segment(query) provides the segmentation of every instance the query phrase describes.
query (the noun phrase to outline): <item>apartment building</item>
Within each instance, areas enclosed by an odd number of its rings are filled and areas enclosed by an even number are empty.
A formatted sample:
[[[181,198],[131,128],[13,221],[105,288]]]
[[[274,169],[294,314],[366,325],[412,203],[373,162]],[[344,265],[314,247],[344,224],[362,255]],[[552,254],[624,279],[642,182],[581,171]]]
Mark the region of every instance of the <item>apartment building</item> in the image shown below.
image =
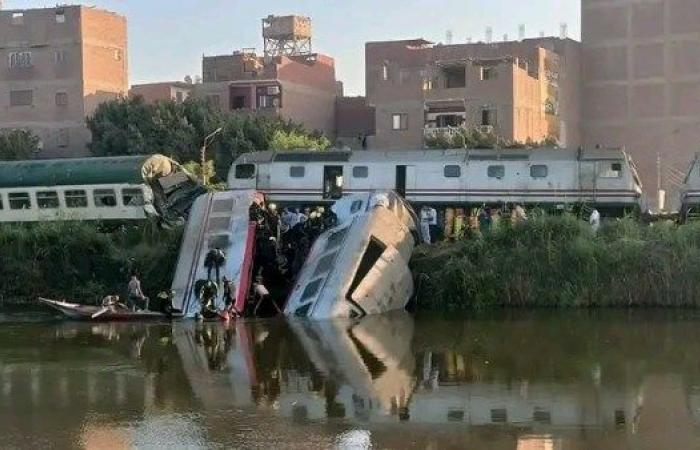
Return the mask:
[[[684,173],[694,154],[700,150],[700,0],[582,0],[582,36],[584,75],[583,130],[585,144],[593,145],[625,146],[635,159],[648,196],[655,201],[657,187],[667,191],[668,206],[674,206],[678,187],[683,181]]]
[[[195,86],[193,83],[172,81],[170,82],[162,82],[142,84],[132,85],[129,91],[129,96],[139,96],[149,103],[153,103],[160,100],[172,100],[178,103],[181,103],[192,95]]]
[[[580,45],[569,39],[542,38],[519,41],[449,45],[435,45],[422,39],[398,41],[372,42],[365,44],[367,103],[376,110],[376,134],[373,145],[379,148],[422,148],[427,137],[442,133],[452,133],[457,127],[474,128],[495,133],[511,142],[541,141],[552,138],[567,146],[577,146],[580,141],[580,104],[579,99]]]
[[[0,129],[31,129],[41,137],[41,157],[62,157],[86,155],[91,137],[85,123],[85,117],[93,112],[99,103],[126,93],[128,87],[127,64],[127,38],[126,19],[119,15],[99,9],[81,6],[59,6],[51,8],[0,11]]]

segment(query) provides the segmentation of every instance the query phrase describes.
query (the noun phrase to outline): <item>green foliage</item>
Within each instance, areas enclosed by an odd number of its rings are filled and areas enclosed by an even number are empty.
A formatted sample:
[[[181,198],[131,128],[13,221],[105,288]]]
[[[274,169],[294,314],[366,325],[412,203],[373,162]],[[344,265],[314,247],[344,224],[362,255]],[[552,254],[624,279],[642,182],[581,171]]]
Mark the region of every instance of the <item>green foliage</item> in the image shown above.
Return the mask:
[[[48,222],[30,225],[8,225],[0,227],[0,295],[7,299],[22,299],[33,302],[38,296],[71,300],[93,304],[107,294],[125,295],[126,284],[131,270],[137,270],[142,276],[142,282],[147,295],[154,297],[159,291],[169,288],[179,249],[181,231],[169,231],[155,230],[150,223],[137,226],[127,226],[110,231],[103,231],[98,224],[81,222]]]
[[[199,153],[205,137],[218,128],[223,130],[212,140],[207,149],[207,157],[214,161],[219,179],[225,179],[228,167],[240,154],[274,148],[305,148],[326,149],[330,143],[325,137],[308,133],[301,125],[278,118],[245,113],[227,113],[201,99],[189,98],[183,102],[165,101],[149,104],[139,97],[116,99],[101,104],[87,122],[93,137],[90,151],[96,156],[110,156],[160,153],[171,157],[180,162],[199,161]]]
[[[330,141],[324,136],[318,137],[318,138],[297,132],[293,130],[290,131],[278,130],[274,134],[270,143],[270,149],[277,150],[311,149],[316,150],[324,150],[331,146]]]
[[[549,137],[541,142],[534,142],[530,140],[524,143],[520,142],[510,142],[503,139],[493,132],[485,133],[477,129],[456,128],[454,133],[437,133],[434,135],[426,137],[425,144],[427,148],[436,149],[453,149],[457,148],[488,149],[502,148],[515,149],[533,148],[554,147],[558,147],[558,143],[555,138]]]
[[[0,133],[0,160],[7,161],[30,159],[39,151],[40,138],[30,131],[19,129],[16,129]]]
[[[455,243],[422,248],[416,253],[413,264],[421,279],[421,307],[438,310],[466,309],[496,306],[596,307],[604,306],[700,306],[700,224],[679,226],[673,224],[659,223],[649,227],[628,218],[605,224],[595,236],[588,224],[569,215],[557,217],[540,215],[514,226],[506,221],[481,237]]]

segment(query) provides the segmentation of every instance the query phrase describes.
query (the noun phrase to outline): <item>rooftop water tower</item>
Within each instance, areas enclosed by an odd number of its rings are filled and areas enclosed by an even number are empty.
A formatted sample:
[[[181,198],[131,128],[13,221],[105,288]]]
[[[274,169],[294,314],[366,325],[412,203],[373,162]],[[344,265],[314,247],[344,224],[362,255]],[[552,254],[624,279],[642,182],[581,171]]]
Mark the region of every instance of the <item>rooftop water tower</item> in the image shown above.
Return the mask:
[[[280,16],[270,15],[262,20],[262,30],[264,42],[264,54],[266,58],[278,56],[291,56],[310,55],[312,52],[312,35],[311,20],[309,17],[296,15]]]

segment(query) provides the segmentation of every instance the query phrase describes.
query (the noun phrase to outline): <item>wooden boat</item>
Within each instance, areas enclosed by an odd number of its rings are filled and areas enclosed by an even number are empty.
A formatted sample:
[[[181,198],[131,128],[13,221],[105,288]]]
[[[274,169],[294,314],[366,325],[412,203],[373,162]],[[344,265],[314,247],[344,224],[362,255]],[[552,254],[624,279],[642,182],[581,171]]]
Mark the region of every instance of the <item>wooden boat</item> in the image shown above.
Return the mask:
[[[135,321],[158,320],[168,319],[167,315],[163,313],[150,311],[132,311],[124,307],[116,306],[109,308],[99,306],[83,305],[43,298],[39,298],[40,302],[60,312],[68,318],[75,320],[98,321]]]

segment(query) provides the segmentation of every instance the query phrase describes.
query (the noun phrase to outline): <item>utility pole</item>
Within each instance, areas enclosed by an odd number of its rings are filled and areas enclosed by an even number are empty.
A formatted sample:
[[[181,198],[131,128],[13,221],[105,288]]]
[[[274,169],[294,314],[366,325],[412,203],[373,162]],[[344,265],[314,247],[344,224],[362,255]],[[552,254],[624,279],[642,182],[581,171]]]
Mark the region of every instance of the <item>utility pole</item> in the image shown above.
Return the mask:
[[[200,167],[202,184],[207,187],[208,181],[208,177],[206,173],[206,153],[207,147],[212,139],[219,133],[222,131],[222,128],[220,127],[204,138],[203,144],[200,151]]]

